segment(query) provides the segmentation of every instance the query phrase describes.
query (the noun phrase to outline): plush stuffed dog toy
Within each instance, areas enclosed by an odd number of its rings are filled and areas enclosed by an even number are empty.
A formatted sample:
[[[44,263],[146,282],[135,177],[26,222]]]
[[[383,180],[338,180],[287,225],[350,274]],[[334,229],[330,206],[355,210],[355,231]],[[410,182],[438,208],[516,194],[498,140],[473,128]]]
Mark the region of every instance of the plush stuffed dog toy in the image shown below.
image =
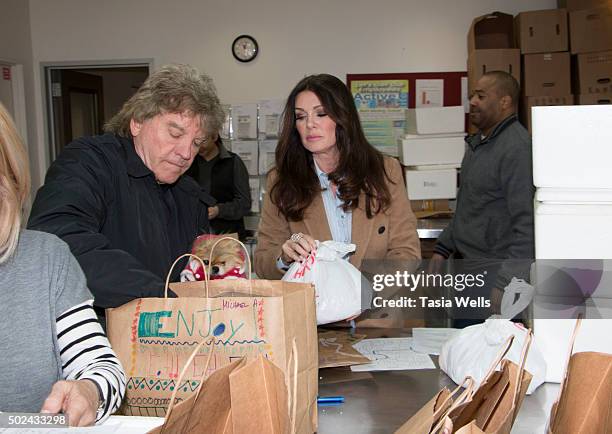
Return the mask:
[[[224,240],[218,243],[214,249],[212,259],[209,264],[209,260],[212,247],[219,239],[228,235],[217,235],[205,234],[196,238],[193,244],[191,253],[202,259],[206,268],[210,280],[231,278],[246,278],[245,256],[240,243],[230,240]],[[198,260],[191,258],[181,274],[181,281],[200,281],[205,279],[204,270]]]

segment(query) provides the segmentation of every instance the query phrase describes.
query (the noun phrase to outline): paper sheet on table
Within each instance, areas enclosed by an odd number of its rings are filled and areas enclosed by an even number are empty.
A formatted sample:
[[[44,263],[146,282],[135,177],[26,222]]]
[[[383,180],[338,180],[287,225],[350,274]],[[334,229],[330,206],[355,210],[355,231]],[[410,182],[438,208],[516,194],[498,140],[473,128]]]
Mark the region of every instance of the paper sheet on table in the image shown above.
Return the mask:
[[[0,428],[0,434],[95,434],[145,434],[152,429],[163,424],[165,418],[151,417],[125,416],[112,416],[99,426],[78,428],[74,427],[70,428]]]
[[[439,355],[442,347],[458,330],[453,328],[412,328],[413,339],[411,347],[415,352],[433,355]]]
[[[355,349],[371,360],[371,363],[361,365],[351,366],[351,371],[370,371],[393,370],[404,370],[435,369],[435,366],[429,355],[417,353],[411,349],[412,338],[382,338],[378,339],[367,339],[353,345]]]

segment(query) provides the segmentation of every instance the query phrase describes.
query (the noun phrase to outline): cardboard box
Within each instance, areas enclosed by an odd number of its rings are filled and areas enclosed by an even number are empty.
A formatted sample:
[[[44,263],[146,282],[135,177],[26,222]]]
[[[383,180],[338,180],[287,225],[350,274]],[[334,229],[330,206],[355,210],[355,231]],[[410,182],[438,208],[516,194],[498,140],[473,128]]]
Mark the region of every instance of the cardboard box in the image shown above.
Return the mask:
[[[558,53],[535,54],[527,54],[523,56],[523,69],[522,94],[526,96],[563,96],[571,93],[571,73],[570,56],[568,52],[556,52]]]
[[[572,54],[576,54],[600,51],[612,50],[612,7],[573,11],[569,13],[570,45]]]
[[[442,134],[463,132],[465,125],[465,114],[463,106],[450,106],[446,107],[431,107],[408,109],[406,111],[406,134]]]
[[[562,96],[532,96],[524,97],[521,102],[521,107],[520,114],[521,122],[528,130],[531,134],[532,129],[531,112],[532,107],[537,106],[549,106],[572,105],[574,104],[574,96],[570,94]]]
[[[434,200],[410,200],[411,208],[413,212],[450,212],[450,204],[448,199],[436,199]]]
[[[572,11],[602,7],[612,7],[612,0],[557,0],[558,8],[564,8],[569,11],[567,12]]]
[[[576,55],[576,71],[574,85],[574,93],[583,95],[590,94],[612,93],[612,50],[608,51],[582,54]]]
[[[399,140],[400,156],[401,163],[408,166],[447,164],[453,164],[459,166],[462,161],[465,149],[464,133],[450,136],[443,135],[413,136]]]
[[[415,169],[405,169],[406,184],[409,198],[413,200],[444,199],[453,199],[456,197],[457,185],[457,173],[456,169],[446,169],[440,170],[415,168]]]
[[[523,12],[518,14],[515,19],[515,32],[517,47],[520,48],[522,54],[537,53],[559,52],[568,51],[568,35],[567,12],[565,9],[553,9],[551,10],[546,10]]]
[[[520,49],[483,49],[470,52],[468,56],[468,89],[471,92],[477,82],[483,74],[489,71],[501,70],[510,73],[520,84],[521,80],[521,74]]]
[[[612,93],[603,93],[601,94],[593,94],[577,95],[577,101],[576,101],[578,105],[601,105],[612,104]]]
[[[514,31],[513,16],[499,12],[494,12],[475,18],[472,23],[468,33],[468,52],[481,49],[490,49],[511,48],[515,48]]]

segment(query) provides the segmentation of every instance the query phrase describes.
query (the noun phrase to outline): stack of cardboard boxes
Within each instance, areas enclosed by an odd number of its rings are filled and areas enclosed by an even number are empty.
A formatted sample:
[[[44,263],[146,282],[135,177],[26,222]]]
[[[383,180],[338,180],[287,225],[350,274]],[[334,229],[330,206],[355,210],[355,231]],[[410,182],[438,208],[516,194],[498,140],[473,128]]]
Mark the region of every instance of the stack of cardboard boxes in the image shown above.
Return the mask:
[[[536,106],[585,104],[610,104],[612,99],[612,0],[558,0],[559,9],[522,12],[515,17],[504,13],[496,12],[475,18],[468,33],[468,85],[470,93],[479,78],[486,72],[494,70],[506,71],[514,76],[521,86],[522,99],[520,106],[521,121],[531,132],[531,107]],[[469,132],[475,132],[472,126]]]
[[[470,94],[479,78],[486,72],[498,70],[510,73],[520,83],[521,77],[520,50],[515,46],[513,15],[497,12],[474,18],[468,34],[468,90]]]
[[[558,6],[567,8],[569,20],[570,49],[573,56],[573,73],[572,82],[577,104],[585,105],[598,104],[612,104],[612,0],[558,0]]]
[[[565,9],[548,10],[521,12],[515,18],[515,34],[517,45],[520,49],[522,57],[522,87],[521,115],[522,123],[531,132],[531,107],[536,106],[559,105],[571,105],[575,102],[571,90],[571,69],[570,54],[568,50],[568,34],[567,13]]]
[[[457,184],[457,170],[461,164],[465,148],[464,135],[464,126],[465,116],[463,106],[407,109],[407,116],[406,135],[399,142],[401,164],[407,167],[404,174],[412,207],[418,217],[425,217],[442,212],[449,212],[449,199],[456,198]]]

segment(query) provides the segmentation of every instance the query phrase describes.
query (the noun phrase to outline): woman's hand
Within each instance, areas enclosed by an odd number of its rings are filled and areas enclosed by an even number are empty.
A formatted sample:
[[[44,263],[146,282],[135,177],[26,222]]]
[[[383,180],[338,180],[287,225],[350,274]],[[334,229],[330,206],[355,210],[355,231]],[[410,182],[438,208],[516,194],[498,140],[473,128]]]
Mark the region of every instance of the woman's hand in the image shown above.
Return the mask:
[[[99,396],[98,389],[92,381],[83,379],[85,380],[77,380],[59,381],[54,384],[50,393],[43,404],[41,411],[43,413],[63,413],[67,415],[69,426],[89,426],[95,424],[99,402]]]
[[[305,261],[312,250],[316,249],[316,242],[310,235],[299,233],[292,235],[282,246],[281,260],[286,264],[289,264],[295,261]]]

